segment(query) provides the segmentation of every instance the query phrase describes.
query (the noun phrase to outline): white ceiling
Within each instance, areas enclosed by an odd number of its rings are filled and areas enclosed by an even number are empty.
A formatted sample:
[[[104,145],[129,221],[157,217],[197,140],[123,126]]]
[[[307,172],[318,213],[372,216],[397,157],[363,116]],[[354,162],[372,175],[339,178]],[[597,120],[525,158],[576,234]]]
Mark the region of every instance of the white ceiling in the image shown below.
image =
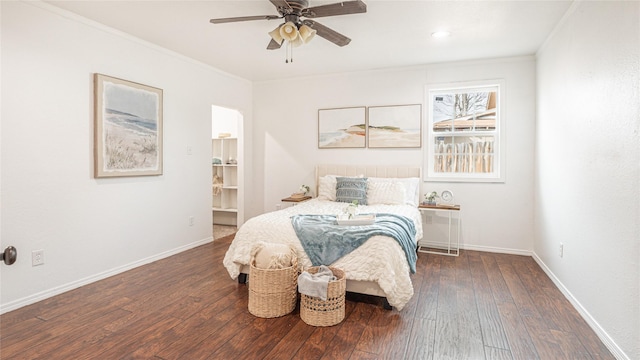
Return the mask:
[[[278,50],[267,50],[269,32],[280,24],[282,20],[263,20],[213,25],[208,22],[210,18],[256,15],[277,15],[276,9],[268,0],[200,1],[100,1],[46,1],[51,4],[184,55],[243,78],[256,81],[341,72],[421,65],[432,63],[535,54],[571,5],[571,1],[431,1],[396,1],[366,0],[367,13],[313,19],[351,38],[351,43],[344,47],[339,47],[317,36],[309,43],[293,50],[293,63],[285,63],[286,50],[284,46]],[[434,39],[429,35],[436,30],[448,30],[452,35],[445,39]],[[337,2],[310,0],[310,7]]]

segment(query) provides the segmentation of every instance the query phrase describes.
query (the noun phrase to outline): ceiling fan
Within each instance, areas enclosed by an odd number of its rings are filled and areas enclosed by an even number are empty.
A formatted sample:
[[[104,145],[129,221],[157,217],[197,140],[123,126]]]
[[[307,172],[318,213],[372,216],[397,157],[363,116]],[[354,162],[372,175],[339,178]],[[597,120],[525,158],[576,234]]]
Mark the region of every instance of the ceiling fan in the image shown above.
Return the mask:
[[[350,43],[351,39],[323,25],[307,18],[314,18],[361,13],[366,13],[366,4],[361,0],[349,1],[312,7],[308,7],[309,0],[269,0],[277,9],[279,15],[266,15],[235,17],[211,19],[210,22],[214,24],[258,20],[266,20],[283,19],[286,21],[268,34],[273,37],[266,48],[270,50],[279,49],[285,40],[289,42],[292,46],[297,46],[307,42],[316,34],[337,45],[342,47]]]

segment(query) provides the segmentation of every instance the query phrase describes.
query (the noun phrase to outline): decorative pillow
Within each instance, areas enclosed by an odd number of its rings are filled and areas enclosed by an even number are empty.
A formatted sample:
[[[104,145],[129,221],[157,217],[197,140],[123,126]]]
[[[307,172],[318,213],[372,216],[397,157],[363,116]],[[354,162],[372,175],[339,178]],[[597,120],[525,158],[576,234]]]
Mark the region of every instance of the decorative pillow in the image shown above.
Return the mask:
[[[415,206],[419,206],[420,196],[420,185],[419,178],[415,177],[411,178],[378,178],[370,177],[369,180],[370,183],[377,182],[390,183],[400,183],[404,185],[405,189],[405,203],[409,205]]]
[[[367,178],[336,177],[336,201],[350,203],[357,199],[359,205],[367,205]]]
[[[406,199],[405,190],[405,184],[398,182],[368,182],[367,191],[367,200],[369,205],[379,204],[396,205],[405,204]]]
[[[255,267],[261,269],[281,269],[289,267],[293,265],[294,260],[297,260],[297,256],[293,248],[286,244],[264,243],[257,243],[252,249],[251,256],[255,261]]]
[[[335,175],[327,175],[319,178],[318,190],[318,194],[317,199],[321,200],[336,201],[336,187],[337,181]]]
[[[336,178],[340,175],[327,175],[319,177],[318,182],[318,194],[317,199],[320,200],[336,201],[336,190],[337,182]],[[365,176],[362,174],[358,175],[353,178],[362,178]]]

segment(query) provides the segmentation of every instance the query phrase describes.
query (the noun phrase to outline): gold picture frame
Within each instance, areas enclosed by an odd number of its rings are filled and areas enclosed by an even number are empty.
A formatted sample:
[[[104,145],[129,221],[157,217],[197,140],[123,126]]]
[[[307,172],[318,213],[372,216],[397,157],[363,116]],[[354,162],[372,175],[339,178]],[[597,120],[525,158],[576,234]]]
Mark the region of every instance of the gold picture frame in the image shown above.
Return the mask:
[[[94,76],[94,174],[95,178],[138,176],[146,176],[163,175],[163,93],[161,89],[97,73]]]
[[[368,107],[368,118],[367,141],[369,148],[421,148],[422,144],[422,104],[409,104],[407,105],[379,106]]]

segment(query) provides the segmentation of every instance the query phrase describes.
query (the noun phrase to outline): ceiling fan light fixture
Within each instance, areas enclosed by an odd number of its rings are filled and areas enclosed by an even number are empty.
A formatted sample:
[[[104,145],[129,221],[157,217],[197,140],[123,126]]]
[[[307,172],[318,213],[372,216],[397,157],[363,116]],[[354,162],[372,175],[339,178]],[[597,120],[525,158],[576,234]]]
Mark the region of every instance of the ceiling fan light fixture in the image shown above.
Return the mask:
[[[288,41],[291,42],[297,38],[299,34],[298,30],[296,26],[293,22],[286,22],[285,24],[281,25],[279,31],[280,35],[283,39]]]
[[[294,47],[298,47],[304,44],[304,43],[303,39],[299,36],[297,36],[294,40],[290,41],[291,46]]]
[[[299,30],[299,34],[301,39],[302,39],[305,44],[311,41],[315,35],[316,35],[317,31],[306,25],[302,25]]]
[[[351,39],[336,31],[313,20],[303,18],[314,18],[363,13],[367,13],[367,7],[363,0],[353,0],[317,6],[309,7],[309,0],[269,0],[276,8],[278,15],[256,15],[219,18],[210,19],[209,23],[216,24],[261,20],[267,20],[284,19],[285,23],[268,32],[271,39],[267,45],[268,50],[280,49],[286,43],[287,56],[285,60],[286,63],[293,62],[292,52],[293,48],[309,42],[317,35],[341,47],[350,43]]]
[[[270,32],[269,33],[269,34],[274,41],[281,45],[284,40],[285,39],[281,36],[280,31],[281,25],[280,25]]]

